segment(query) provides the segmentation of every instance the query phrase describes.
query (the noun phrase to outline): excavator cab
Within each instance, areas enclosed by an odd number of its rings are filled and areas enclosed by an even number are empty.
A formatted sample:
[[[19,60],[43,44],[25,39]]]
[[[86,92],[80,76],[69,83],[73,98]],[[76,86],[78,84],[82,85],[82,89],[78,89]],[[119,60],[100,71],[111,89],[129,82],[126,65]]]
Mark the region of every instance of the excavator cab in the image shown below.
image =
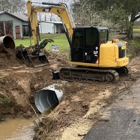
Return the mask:
[[[121,68],[127,65],[129,61],[129,60],[126,56],[126,42],[122,41],[118,40],[120,39],[115,39],[111,41],[108,41],[108,33],[109,35],[108,28],[106,27],[96,26],[93,26],[89,27],[76,27],[74,30],[71,47],[71,63],[72,65],[81,66],[107,68],[112,68],[116,69],[117,68]],[[125,74],[128,72],[124,73]]]
[[[100,44],[102,43],[106,43],[108,40],[108,28],[106,27],[78,27],[74,29],[74,32],[72,40],[71,51],[71,61],[74,62],[92,63],[97,63],[99,58]]]

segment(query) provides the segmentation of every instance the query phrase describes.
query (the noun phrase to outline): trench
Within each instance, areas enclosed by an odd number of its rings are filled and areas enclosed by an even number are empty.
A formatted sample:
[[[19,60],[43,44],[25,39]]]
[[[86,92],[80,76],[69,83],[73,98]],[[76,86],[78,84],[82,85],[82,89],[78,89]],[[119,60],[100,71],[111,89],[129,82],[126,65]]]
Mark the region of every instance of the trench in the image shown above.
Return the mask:
[[[2,122],[0,122],[0,140],[32,140],[34,136],[35,132],[34,131],[35,123],[32,123],[35,121],[36,123],[36,118],[26,119],[21,119],[18,118],[14,119],[8,119]],[[41,115],[48,115],[59,103],[63,94],[61,90],[59,90],[55,89],[55,85],[52,85],[42,89],[38,92],[37,93],[35,97],[35,104],[39,112],[44,113]]]
[[[35,121],[35,118],[27,119],[21,119],[15,118],[17,119],[8,119],[2,122],[0,122],[0,140],[32,140],[35,133],[33,127],[34,129],[34,125],[33,121]]]

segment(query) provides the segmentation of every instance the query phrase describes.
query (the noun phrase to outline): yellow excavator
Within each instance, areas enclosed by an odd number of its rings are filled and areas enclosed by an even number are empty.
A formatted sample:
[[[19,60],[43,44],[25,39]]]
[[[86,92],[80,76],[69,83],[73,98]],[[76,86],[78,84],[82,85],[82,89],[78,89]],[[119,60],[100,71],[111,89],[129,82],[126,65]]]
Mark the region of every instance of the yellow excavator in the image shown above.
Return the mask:
[[[28,16],[30,23],[32,31],[33,38],[36,46],[39,46],[39,40],[38,42],[39,36],[38,30],[39,26],[37,18],[37,13],[39,12],[52,13],[56,15],[62,19],[66,34],[70,47],[71,62],[69,63],[73,66],[61,68],[59,71],[59,75],[61,79],[68,80],[88,80],[107,81],[109,82],[114,81],[118,81],[119,79],[119,75],[127,75],[129,71],[127,67],[129,60],[126,56],[126,42],[121,41],[117,39],[115,39],[111,41],[108,40],[109,36],[109,32],[107,27],[97,26],[91,26],[75,27],[72,17],[67,8],[66,4],[62,3],[48,3],[44,2],[43,1],[42,6],[34,6],[30,0],[28,0],[27,3]]]

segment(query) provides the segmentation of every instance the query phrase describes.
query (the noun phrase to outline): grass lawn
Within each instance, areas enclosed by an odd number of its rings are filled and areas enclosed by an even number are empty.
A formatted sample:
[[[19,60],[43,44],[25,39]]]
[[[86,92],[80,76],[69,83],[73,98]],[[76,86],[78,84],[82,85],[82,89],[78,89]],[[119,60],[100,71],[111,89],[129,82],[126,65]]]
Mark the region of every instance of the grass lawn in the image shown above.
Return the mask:
[[[45,39],[52,39],[55,41],[52,43],[48,43],[46,47],[44,47],[48,50],[52,50],[52,45],[57,45],[59,47],[59,51],[62,52],[68,52],[69,50],[69,45],[65,34],[41,34],[41,40],[40,42],[44,40]],[[24,37],[23,39],[19,40],[14,40],[17,47],[18,46],[21,44],[26,47],[27,47],[31,44],[29,43],[31,42],[33,45],[34,43],[33,39],[30,41],[30,37]]]
[[[133,29],[133,32],[136,33],[140,33],[140,29],[136,28],[138,29]]]

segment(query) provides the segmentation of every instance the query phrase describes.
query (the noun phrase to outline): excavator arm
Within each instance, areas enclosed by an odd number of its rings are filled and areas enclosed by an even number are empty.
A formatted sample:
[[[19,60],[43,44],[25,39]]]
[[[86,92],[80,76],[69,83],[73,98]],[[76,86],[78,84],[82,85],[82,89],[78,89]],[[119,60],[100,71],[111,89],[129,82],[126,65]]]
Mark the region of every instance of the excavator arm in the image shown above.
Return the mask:
[[[75,26],[75,25],[71,16],[68,11],[66,4],[61,4],[47,3],[43,2],[42,5],[43,6],[37,6],[32,4],[31,0],[28,0],[26,4],[27,8],[27,13],[29,21],[29,22],[31,29],[31,36],[33,36],[34,44],[34,45],[31,50],[32,51],[28,51],[26,48],[22,48],[18,50],[16,55],[19,59],[23,59],[27,65],[29,64],[33,66],[33,67],[37,67],[45,65],[48,63],[49,63],[47,58],[45,54],[41,51],[48,43],[55,42],[51,39],[47,39],[43,40],[39,45],[40,38],[39,27],[39,23],[37,15],[37,13],[51,13],[56,15],[62,19],[66,34],[68,41],[71,47],[73,33],[73,29]],[[38,61],[44,64],[37,63],[37,60],[40,60]]]
[[[62,19],[66,34],[68,41],[70,45],[71,46],[73,31],[73,27],[74,29],[75,25],[73,21],[73,19],[67,8],[66,4],[60,4],[48,3],[44,2],[41,4],[46,6],[36,6],[31,4],[33,3],[29,0],[28,0],[27,4],[28,18],[31,26],[32,34],[35,45],[38,45],[39,43],[39,23],[37,17],[37,13],[39,12],[44,13],[42,12],[47,13],[51,13],[56,15]]]

